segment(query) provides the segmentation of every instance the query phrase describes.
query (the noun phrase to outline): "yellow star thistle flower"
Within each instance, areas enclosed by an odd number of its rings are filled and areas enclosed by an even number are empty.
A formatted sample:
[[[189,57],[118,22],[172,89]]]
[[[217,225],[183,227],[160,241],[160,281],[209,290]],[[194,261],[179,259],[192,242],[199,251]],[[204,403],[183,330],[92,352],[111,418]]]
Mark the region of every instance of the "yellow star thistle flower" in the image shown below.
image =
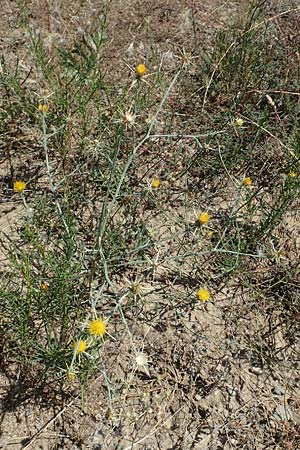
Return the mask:
[[[13,186],[13,190],[16,192],[21,193],[25,190],[26,186],[26,183],[25,182],[21,180],[18,180],[14,182]]]
[[[203,212],[199,215],[198,220],[199,224],[202,225],[207,224],[209,222],[210,218],[209,214],[207,212]]]
[[[152,187],[156,189],[160,186],[160,180],[158,179],[154,179],[152,182]]]
[[[46,104],[39,104],[38,107],[38,111],[40,112],[47,113],[49,109],[49,106]]]
[[[79,341],[75,341],[72,346],[74,351],[77,349],[77,354],[84,353],[87,348],[87,344],[85,340],[81,340]],[[77,347],[78,346],[78,349]]]
[[[105,323],[102,319],[98,318],[90,322],[89,326],[88,324],[88,329],[89,333],[96,336],[100,336],[102,337],[106,332],[106,327]]]
[[[202,287],[203,288],[200,288],[197,295],[199,300],[203,302],[205,302],[209,300],[210,298],[210,294],[208,290],[206,288]]]
[[[289,176],[292,178],[296,177],[296,173],[292,170],[289,172]]]
[[[142,77],[142,76],[146,75],[147,71],[147,67],[143,64],[138,64],[138,66],[136,68],[136,73],[138,77]]]
[[[245,179],[244,177],[243,184],[248,187],[251,186],[252,182],[251,178],[250,177],[246,177]]]
[[[135,295],[139,295],[142,291],[142,288],[140,284],[138,283],[133,283],[130,287],[131,292]]]
[[[236,118],[235,121],[235,125],[238,127],[242,127],[244,124],[244,120],[241,118]]]
[[[49,288],[49,286],[44,280],[41,284],[41,290],[45,291],[43,292],[48,292]]]

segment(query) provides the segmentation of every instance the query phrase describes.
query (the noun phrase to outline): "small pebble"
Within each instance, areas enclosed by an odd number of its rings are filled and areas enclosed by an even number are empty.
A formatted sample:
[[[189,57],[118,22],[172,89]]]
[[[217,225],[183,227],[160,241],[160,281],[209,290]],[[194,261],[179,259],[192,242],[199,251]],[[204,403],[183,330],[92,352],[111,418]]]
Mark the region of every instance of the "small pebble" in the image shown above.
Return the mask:
[[[256,375],[261,375],[263,373],[263,369],[259,367],[255,366],[254,366],[249,369],[251,373],[255,374]]]

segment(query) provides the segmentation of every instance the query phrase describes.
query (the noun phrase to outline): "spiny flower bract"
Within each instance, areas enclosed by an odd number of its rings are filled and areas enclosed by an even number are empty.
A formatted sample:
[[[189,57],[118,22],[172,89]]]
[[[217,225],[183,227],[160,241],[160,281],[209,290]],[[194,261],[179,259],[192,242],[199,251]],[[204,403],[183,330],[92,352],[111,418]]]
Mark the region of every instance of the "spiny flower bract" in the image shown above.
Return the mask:
[[[75,371],[69,370],[66,375],[68,381],[71,383],[76,379],[76,375]]]
[[[141,287],[140,283],[136,282],[138,283],[133,283],[130,287],[131,292],[135,295],[139,295],[142,291],[142,287]]]

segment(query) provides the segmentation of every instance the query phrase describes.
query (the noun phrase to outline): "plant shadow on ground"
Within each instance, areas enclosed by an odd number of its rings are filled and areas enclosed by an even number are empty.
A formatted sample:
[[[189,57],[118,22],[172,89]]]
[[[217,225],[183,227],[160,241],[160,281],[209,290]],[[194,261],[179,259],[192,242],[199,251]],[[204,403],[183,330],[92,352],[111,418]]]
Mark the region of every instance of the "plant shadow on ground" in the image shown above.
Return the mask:
[[[9,414],[10,421],[15,420],[19,427],[23,427],[27,420],[32,415],[32,404],[37,406],[41,415],[46,411],[47,416],[51,415],[55,416],[60,409],[74,396],[75,392],[67,392],[62,387],[60,383],[55,384],[52,380],[42,381],[36,370],[25,370],[19,366],[18,370],[15,363],[9,364],[9,369],[5,369],[7,362],[3,368],[1,364],[1,385],[2,390],[1,399],[1,409],[0,424],[1,436],[3,427]],[[31,443],[34,437],[31,430],[28,435],[19,441],[19,445],[24,448]]]
[[[2,396],[1,402],[2,408],[2,418],[4,417],[6,412],[12,412],[29,400],[35,400],[43,407],[49,408],[49,405],[56,406],[66,399],[70,398],[59,383],[55,387],[53,381],[43,381],[37,376],[36,371],[31,371],[27,370],[26,372],[11,369],[8,373],[5,369],[2,373],[9,382],[6,388],[5,396]],[[15,375],[17,371],[18,376]]]

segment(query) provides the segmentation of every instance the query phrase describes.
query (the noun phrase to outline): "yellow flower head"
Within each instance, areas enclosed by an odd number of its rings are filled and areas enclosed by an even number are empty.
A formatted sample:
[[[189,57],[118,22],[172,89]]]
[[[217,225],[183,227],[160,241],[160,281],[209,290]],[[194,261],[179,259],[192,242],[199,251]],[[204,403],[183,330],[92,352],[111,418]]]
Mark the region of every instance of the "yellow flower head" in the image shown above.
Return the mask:
[[[49,286],[44,280],[41,284],[41,290],[45,291],[43,292],[48,292],[49,288]]]
[[[138,64],[136,68],[136,73],[138,77],[142,77],[142,76],[146,75],[147,71],[147,69],[145,65],[143,64]]]
[[[208,213],[207,212],[203,212],[199,215],[198,220],[199,224],[202,225],[207,224],[209,221],[210,217]]]
[[[289,175],[291,178],[295,178],[296,176],[296,174],[292,169],[289,173]]]
[[[130,287],[131,292],[135,295],[139,295],[142,291],[142,287],[141,287],[140,283],[133,283]]]
[[[243,184],[248,187],[251,186],[252,182],[251,178],[250,177],[246,177],[245,179],[244,177]]]
[[[87,348],[87,344],[85,340],[78,340],[80,341],[75,341],[72,346],[74,351],[77,349],[77,353],[79,354],[85,352],[86,348]],[[78,346],[78,349],[77,347]]]
[[[206,288],[202,287],[203,288],[200,288],[197,295],[199,300],[203,302],[205,302],[209,300],[210,298],[210,294],[208,290]]]
[[[244,124],[244,120],[241,118],[236,118],[235,121],[235,125],[238,127],[242,127]]]
[[[160,186],[160,180],[158,179],[154,179],[152,182],[152,187],[156,189],[157,188]]]
[[[39,104],[38,107],[38,111],[40,112],[47,113],[49,109],[49,106],[46,104]]]
[[[89,333],[96,336],[100,336],[102,337],[106,332],[106,327],[105,322],[101,319],[99,318],[94,320],[89,323],[88,328]]]
[[[21,193],[25,190],[26,186],[26,183],[25,182],[21,180],[18,180],[14,182],[13,186],[13,190],[16,192]]]

